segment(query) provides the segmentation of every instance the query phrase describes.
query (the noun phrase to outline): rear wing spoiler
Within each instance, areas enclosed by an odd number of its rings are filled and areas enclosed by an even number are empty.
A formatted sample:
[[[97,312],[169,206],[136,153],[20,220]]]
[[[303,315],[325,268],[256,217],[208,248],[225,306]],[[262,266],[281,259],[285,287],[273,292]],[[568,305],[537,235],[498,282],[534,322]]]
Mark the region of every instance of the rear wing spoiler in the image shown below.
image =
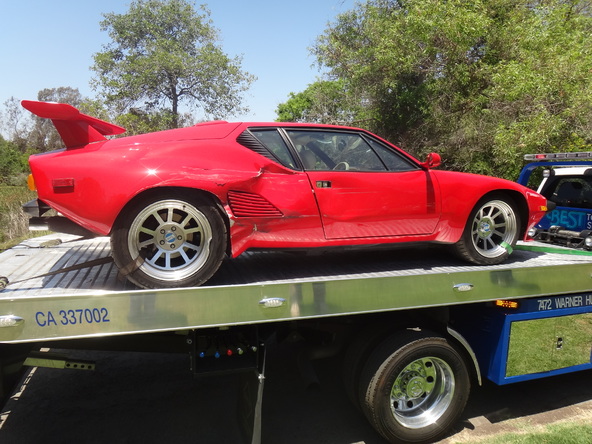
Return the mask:
[[[70,105],[61,103],[45,102],[23,100],[21,103],[23,107],[32,113],[42,118],[47,118],[51,120],[67,148],[73,148],[95,142],[107,140],[105,136],[121,134],[125,132],[125,128],[104,121],[82,113],[76,108]]]

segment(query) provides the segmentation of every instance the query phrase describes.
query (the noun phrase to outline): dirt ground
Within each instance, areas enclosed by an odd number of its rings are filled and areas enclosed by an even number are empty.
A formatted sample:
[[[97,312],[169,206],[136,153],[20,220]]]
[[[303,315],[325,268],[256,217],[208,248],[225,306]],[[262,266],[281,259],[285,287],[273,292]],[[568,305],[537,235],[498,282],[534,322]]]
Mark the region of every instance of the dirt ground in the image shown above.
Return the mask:
[[[237,418],[239,385],[235,374],[195,379],[191,373],[187,356],[140,353],[71,352],[75,358],[95,360],[96,371],[61,370],[38,368],[31,370],[19,390],[5,406],[0,416],[0,444],[81,442],[88,443],[246,443]],[[349,401],[341,385],[340,361],[333,359],[315,360],[316,379],[299,371],[295,355],[288,350],[270,354],[267,364],[264,390],[262,443],[377,444],[384,442],[369,425],[363,416]],[[462,419],[449,438],[441,442],[446,444],[477,442],[481,437],[540,424],[577,419],[589,423],[592,418],[592,372],[585,372],[500,387],[488,383],[474,389]]]

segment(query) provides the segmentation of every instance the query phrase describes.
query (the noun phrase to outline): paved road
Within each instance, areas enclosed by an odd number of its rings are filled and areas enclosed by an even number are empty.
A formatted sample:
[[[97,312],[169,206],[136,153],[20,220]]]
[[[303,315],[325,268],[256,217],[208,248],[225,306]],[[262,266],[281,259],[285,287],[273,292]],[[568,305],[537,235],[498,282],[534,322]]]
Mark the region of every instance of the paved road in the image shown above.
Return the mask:
[[[232,375],[194,379],[188,370],[187,356],[137,353],[79,352],[76,357],[97,360],[97,370],[93,372],[66,370],[35,369],[25,382],[23,391],[6,405],[1,417],[0,440],[1,444],[82,442],[87,443],[239,443],[243,441],[236,421],[238,383]],[[263,413],[263,442],[292,444],[311,443],[319,444],[384,443],[349,402],[341,386],[338,360],[325,359],[314,363],[320,384],[311,384],[298,372],[294,354],[289,350],[282,350],[268,360]],[[503,387],[489,385],[475,390],[462,420],[452,437],[475,433],[480,428],[501,426],[509,419],[527,415],[567,411],[576,404],[592,410],[592,387],[589,371],[575,374]]]

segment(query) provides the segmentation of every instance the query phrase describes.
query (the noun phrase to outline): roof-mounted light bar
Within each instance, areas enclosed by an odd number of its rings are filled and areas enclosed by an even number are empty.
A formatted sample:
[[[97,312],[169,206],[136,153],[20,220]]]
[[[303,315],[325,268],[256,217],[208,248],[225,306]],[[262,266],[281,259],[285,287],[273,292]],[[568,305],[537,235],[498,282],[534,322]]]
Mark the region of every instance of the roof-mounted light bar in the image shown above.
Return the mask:
[[[524,155],[524,159],[530,161],[556,160],[579,160],[592,159],[592,152],[569,152],[567,153],[548,153],[532,154],[528,154]]]

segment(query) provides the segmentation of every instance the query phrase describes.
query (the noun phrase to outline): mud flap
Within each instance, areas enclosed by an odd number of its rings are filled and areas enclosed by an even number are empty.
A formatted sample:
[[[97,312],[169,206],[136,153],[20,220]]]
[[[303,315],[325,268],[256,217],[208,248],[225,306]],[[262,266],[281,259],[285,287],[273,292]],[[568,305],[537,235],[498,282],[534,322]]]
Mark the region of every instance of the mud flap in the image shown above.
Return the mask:
[[[241,376],[240,385],[240,394],[238,406],[238,418],[244,438],[244,443],[261,444],[262,407],[264,383],[265,378],[264,374],[257,371],[245,373]]]

